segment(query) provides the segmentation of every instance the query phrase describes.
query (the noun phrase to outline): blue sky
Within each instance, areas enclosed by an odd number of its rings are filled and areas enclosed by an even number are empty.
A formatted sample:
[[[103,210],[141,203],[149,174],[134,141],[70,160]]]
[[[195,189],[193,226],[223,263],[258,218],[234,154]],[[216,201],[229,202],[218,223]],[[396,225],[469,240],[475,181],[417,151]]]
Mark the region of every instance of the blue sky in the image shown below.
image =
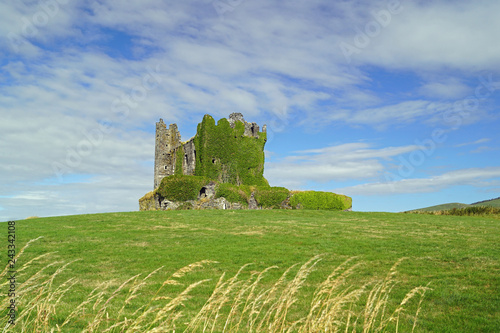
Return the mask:
[[[265,176],[273,186],[329,191],[353,196],[354,210],[395,212],[448,202],[470,203],[500,196],[500,112],[500,44],[496,43],[500,32],[499,1],[300,1],[246,0],[142,1],[130,2],[110,0],[92,1],[44,0],[0,3],[0,184],[0,220],[44,216],[138,210],[138,199],[153,188],[154,126],[160,117],[167,123],[177,123],[185,141],[195,134],[197,124],[207,112],[217,119],[240,111],[248,121],[267,124],[269,140],[266,145]]]

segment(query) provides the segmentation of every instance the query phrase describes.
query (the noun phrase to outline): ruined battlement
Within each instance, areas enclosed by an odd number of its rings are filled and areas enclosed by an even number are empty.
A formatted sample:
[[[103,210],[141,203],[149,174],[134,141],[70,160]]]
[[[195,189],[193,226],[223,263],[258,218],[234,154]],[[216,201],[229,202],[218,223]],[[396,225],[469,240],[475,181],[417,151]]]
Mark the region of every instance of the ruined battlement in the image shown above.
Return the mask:
[[[258,138],[259,136],[259,127],[255,122],[251,123],[245,121],[243,115],[240,113],[232,113],[229,117],[228,121],[232,129],[233,128],[234,129],[236,125],[236,122],[240,122],[244,124],[244,136]],[[266,125],[264,125],[263,128],[263,132],[266,132]]]
[[[154,179],[154,189],[158,188],[163,178],[174,174],[206,176],[224,182],[239,184],[258,185],[267,183],[263,176],[264,162],[264,146],[266,139],[266,124],[261,130],[256,123],[247,123],[241,113],[232,113],[228,119],[222,118],[215,125],[215,120],[209,115],[205,115],[202,122],[198,126],[196,135],[186,142],[181,142],[181,136],[176,124],[171,124],[168,128],[161,118],[156,124],[156,133]]]

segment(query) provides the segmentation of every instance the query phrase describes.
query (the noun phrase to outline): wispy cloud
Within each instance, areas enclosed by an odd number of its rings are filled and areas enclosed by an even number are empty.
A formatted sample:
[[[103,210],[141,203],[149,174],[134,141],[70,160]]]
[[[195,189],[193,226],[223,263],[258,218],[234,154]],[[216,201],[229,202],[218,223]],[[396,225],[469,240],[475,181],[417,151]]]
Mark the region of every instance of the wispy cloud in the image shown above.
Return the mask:
[[[499,64],[499,59],[500,46],[491,44],[496,32],[500,30],[500,23],[495,17],[500,8],[500,3],[486,0],[473,2],[461,1],[450,2],[446,1],[426,2],[413,2],[407,1],[401,2],[404,9],[391,23],[369,48],[359,55],[359,61],[385,67],[418,70],[429,72],[445,67],[471,71],[483,70]]]
[[[364,143],[351,143],[311,150],[298,151],[296,155],[289,156],[280,161],[266,163],[266,169],[265,174],[269,181],[274,184],[289,184],[296,187],[303,185],[309,181],[313,181],[319,183],[326,183],[332,181],[342,181],[366,179],[377,177],[384,169],[383,161],[390,161],[393,157],[419,149],[416,145],[397,147],[390,147],[379,149],[372,148],[370,144]]]
[[[470,153],[477,154],[486,152],[495,151],[499,150],[499,148],[495,148],[486,146],[481,146],[471,151]]]
[[[492,140],[488,138],[483,138],[478,140],[471,142],[462,143],[454,146],[457,147],[455,148],[462,147],[472,145],[476,145],[484,143],[489,142]]]
[[[429,98],[434,98],[438,99],[451,100],[463,98],[470,93],[470,88],[465,84],[459,80],[455,78],[447,78],[443,80],[438,80],[431,78],[418,89],[419,93]]]
[[[488,188],[491,187],[498,187],[500,184],[500,167],[488,167],[486,168],[475,168],[459,170],[448,172],[441,175],[427,178],[421,178],[403,179],[398,181],[388,182],[379,182],[369,183],[338,189],[335,190],[349,195],[391,195],[415,193],[431,193],[440,191],[444,189],[465,185]]]
[[[392,124],[411,123],[423,118],[429,118],[443,112],[448,106],[448,104],[442,103],[434,103],[422,100],[417,100],[415,101],[407,101],[392,105],[362,110],[353,112],[345,121],[357,124],[368,124],[387,127]]]

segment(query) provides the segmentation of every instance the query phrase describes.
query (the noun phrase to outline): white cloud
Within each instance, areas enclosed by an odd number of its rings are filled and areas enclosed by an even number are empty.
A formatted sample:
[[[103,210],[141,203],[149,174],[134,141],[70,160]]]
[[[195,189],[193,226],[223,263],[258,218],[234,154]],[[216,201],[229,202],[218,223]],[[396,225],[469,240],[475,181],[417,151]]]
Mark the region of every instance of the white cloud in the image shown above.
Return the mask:
[[[384,169],[382,161],[389,161],[395,156],[407,153],[419,149],[418,146],[391,147],[379,149],[372,149],[370,145],[365,143],[350,143],[337,146],[327,147],[320,149],[302,151],[298,151],[296,155],[289,156],[278,162],[270,162],[266,163],[265,175],[269,181],[273,184],[291,185],[295,187],[303,185],[309,181],[321,183],[326,183],[330,181],[341,181],[367,179],[379,176]]]
[[[0,11],[2,18],[0,25],[0,40],[5,47],[0,53],[13,54],[17,56],[32,58],[43,56],[45,52],[38,44],[52,45],[57,39],[79,36],[80,32],[76,25],[82,16],[80,9],[80,5],[76,2],[55,1],[43,1],[31,1],[13,2],[0,5]]]
[[[422,100],[410,100],[391,105],[387,105],[373,108],[368,108],[352,111],[335,112],[330,115],[331,120],[342,120],[348,123],[353,124],[370,125],[379,128],[385,128],[395,124],[409,124],[419,120],[423,121],[441,116],[449,107],[450,103],[433,102]]]
[[[471,89],[463,83],[455,79],[449,79],[441,82],[439,81],[432,81],[425,84],[418,91],[425,96],[432,98],[445,99],[447,100],[464,98],[470,94]]]
[[[344,122],[352,126],[365,125],[380,128],[428,121],[440,116],[449,105],[443,102],[432,102],[432,98],[456,98],[467,89],[462,73],[480,69],[495,73],[499,67],[500,47],[495,41],[500,27],[497,15],[500,4],[491,1],[461,2],[403,3],[404,9],[355,59],[354,64],[348,65],[338,46],[340,41],[352,41],[356,27],[362,27],[372,19],[370,12],[387,7],[387,1],[336,2],[328,1],[244,1],[221,19],[209,1],[168,1],[150,0],[138,2],[105,0],[97,2],[70,2],[61,6],[54,15],[14,51],[9,33],[23,34],[24,16],[30,23],[46,1],[4,2],[0,3],[0,42],[8,47],[0,49],[0,110],[1,114],[0,171],[3,194],[22,196],[1,205],[7,212],[16,204],[19,213],[26,198],[41,211],[29,215],[41,215],[83,209],[114,210],[135,209],[137,197],[150,187],[151,160],[153,156],[153,134],[147,131],[160,116],[167,122],[184,122],[193,127],[205,112],[218,117],[240,110],[250,117],[271,113],[278,119],[275,124],[286,123],[294,111],[299,117],[298,123],[321,123]],[[293,182],[296,187],[308,180],[317,181],[374,177],[383,170],[383,162],[397,155],[414,150],[414,146],[375,149],[369,144],[356,143],[300,152],[279,162],[268,163],[266,173],[271,180]],[[383,94],[369,85],[378,79],[367,74],[373,66],[390,71],[407,70],[423,78],[418,92],[428,99],[419,99],[415,95]],[[53,188],[43,182],[54,178],[53,162],[65,163],[69,152],[86,144],[86,132],[95,130],[104,119],[112,122],[113,130],[65,175],[68,179]],[[113,108],[115,101],[142,91],[148,68],[159,68],[157,75],[162,83],[135,102],[128,102],[128,114],[122,118]],[[120,186],[115,194],[113,187],[116,179],[134,179],[133,194],[127,196],[127,188]],[[84,175],[94,177],[92,182],[68,184],[69,180]],[[111,41],[114,31],[128,36],[132,42]],[[111,56],[110,49],[118,54],[129,47],[132,55]]]
[[[487,168],[474,168],[458,170],[445,173],[441,175],[427,178],[402,179],[398,175],[386,174],[387,182],[368,183],[334,190],[349,195],[392,195],[414,193],[432,193],[456,186],[466,185],[486,188],[500,185],[500,167],[489,167]]]
[[[500,149],[498,148],[494,148],[486,146],[481,146],[471,151],[470,152],[470,153],[477,154],[487,152],[496,151]]]
[[[500,45],[493,43],[500,28],[500,22],[497,18],[497,14],[500,10],[500,2],[484,0],[475,2],[463,1],[452,1],[418,2],[402,1],[403,9],[400,14],[394,15],[390,24],[381,31],[380,35],[374,38],[372,44],[357,57],[360,61],[391,68],[400,68],[429,71],[446,68],[452,68],[469,71],[492,69],[499,66],[500,58]],[[363,25],[360,21],[356,22],[364,27],[368,21],[367,17]]]
[[[39,201],[50,201],[56,197],[58,196],[55,193],[46,191],[26,191],[28,192],[23,192],[20,194],[15,195],[10,198],[10,199],[17,200],[23,200],[30,201],[34,200]]]
[[[73,18],[73,27],[57,26],[57,30],[63,30],[79,38],[84,28],[99,36],[99,27],[122,30],[133,35],[136,47],[146,44],[156,47],[147,63],[161,64],[164,79],[162,90],[171,97],[161,103],[175,107],[180,101],[191,110],[204,110],[221,116],[237,108],[254,115],[261,110],[271,110],[285,106],[292,111],[295,105],[313,118],[313,105],[329,98],[345,105],[355,105],[366,110],[350,113],[345,117],[324,115],[323,120],[344,120],[354,124],[371,124],[388,120],[393,123],[411,121],[416,117],[427,117],[426,101],[413,100],[374,108],[374,104],[384,104],[378,96],[356,85],[371,80],[355,67],[348,67],[336,46],[342,38],[353,37],[354,28],[372,20],[370,11],[384,9],[388,4],[384,1],[357,4],[324,2],[312,3],[245,2],[227,14],[222,22],[210,3],[166,3],[159,1],[128,3],[108,0],[82,7],[61,8],[57,16]],[[67,73],[66,81],[76,76],[95,85],[89,89],[79,89],[78,92],[114,90],[101,85],[107,81],[111,85],[130,87],[130,78],[144,68],[145,60],[136,62],[111,59],[96,52],[99,48],[82,53],[77,50],[52,58],[52,63],[39,73],[59,71],[62,63]],[[434,6],[419,6],[404,2],[404,12],[394,16],[392,22],[372,43],[374,48],[378,47],[390,52],[404,52],[408,39],[396,33],[399,29],[403,15],[413,18],[425,17],[435,10],[442,14],[437,22],[449,22],[458,24],[453,14],[470,15],[466,22],[474,22],[488,7],[484,3],[481,10],[471,10],[466,3],[461,7],[438,4]],[[446,97],[456,96],[466,88],[458,82],[453,85],[447,80],[426,82],[420,90],[427,95]],[[413,57],[426,57],[420,52],[411,52],[411,58],[397,59],[402,63],[411,65]],[[370,48],[363,51],[371,60],[380,58]],[[432,36],[440,36],[441,27],[432,25]],[[423,40],[414,47],[425,50],[429,40]],[[415,28],[415,34],[421,34],[417,28],[431,30],[427,23]],[[327,88],[328,93],[317,93],[316,88]],[[379,65],[391,68],[393,60]],[[87,73],[100,73],[94,78],[89,78]],[[391,36],[389,45],[383,37],[387,35]],[[76,89],[69,85],[66,90],[70,93]],[[490,21],[491,14],[480,20]]]
[[[145,169],[140,172],[121,174],[117,176],[100,176],[84,182],[68,184],[45,184],[39,185],[29,184],[27,189],[18,188],[12,188],[11,192],[16,194],[7,198],[0,197],[0,205],[5,208],[0,215],[0,221],[25,218],[29,216],[45,216],[68,215],[100,212],[119,211],[131,211],[138,210],[138,199],[147,192],[151,190],[153,177],[151,172]],[[37,190],[28,190],[36,186]]]
[[[471,142],[462,143],[454,146],[456,147],[460,147],[472,145],[477,145],[483,143],[485,143],[491,141],[491,139],[487,138],[484,138]]]

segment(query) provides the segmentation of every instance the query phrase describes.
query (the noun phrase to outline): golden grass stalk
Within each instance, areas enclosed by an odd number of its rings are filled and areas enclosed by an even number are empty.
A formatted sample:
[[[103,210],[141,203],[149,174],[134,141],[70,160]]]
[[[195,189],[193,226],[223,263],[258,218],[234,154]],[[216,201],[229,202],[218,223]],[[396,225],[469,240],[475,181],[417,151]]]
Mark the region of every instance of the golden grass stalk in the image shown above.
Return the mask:
[[[164,293],[163,289],[173,285],[183,285],[182,278],[196,269],[202,268],[213,261],[203,261],[183,267],[168,277],[147,303],[139,304],[138,299],[142,290],[147,287],[151,277],[159,272],[162,266],[141,279],[139,274],[128,279],[112,290],[113,281],[105,281],[90,292],[86,298],[61,320],[63,299],[79,281],[74,277],[56,285],[56,279],[71,263],[53,262],[46,264],[18,286],[19,294],[17,301],[21,308],[15,327],[8,327],[8,317],[0,319],[0,324],[4,331],[25,332],[64,332],[84,325],[83,332],[300,332],[367,332],[398,331],[401,325],[401,318],[413,320],[412,331],[415,330],[423,299],[428,286],[414,288],[399,302],[390,299],[390,295],[397,282],[397,267],[403,262],[404,258],[397,261],[383,280],[369,282],[357,288],[348,281],[362,263],[353,263],[353,257],[339,266],[317,286],[308,305],[303,302],[298,306],[299,301],[309,297],[300,291],[321,260],[321,256],[315,256],[298,268],[296,264],[289,268],[273,283],[263,282],[264,278],[275,266],[256,272],[244,274],[249,265],[245,265],[233,276],[229,278],[222,274],[211,295],[197,313],[186,317],[183,311],[192,291],[209,280],[205,279],[187,285],[184,290],[175,294]],[[414,316],[405,313],[411,300],[420,296]],[[20,267],[24,270],[46,256],[39,256]],[[7,295],[2,293],[0,302],[3,306],[8,303]],[[47,273],[49,267],[57,267],[54,273]],[[6,275],[6,269],[0,275]]]

